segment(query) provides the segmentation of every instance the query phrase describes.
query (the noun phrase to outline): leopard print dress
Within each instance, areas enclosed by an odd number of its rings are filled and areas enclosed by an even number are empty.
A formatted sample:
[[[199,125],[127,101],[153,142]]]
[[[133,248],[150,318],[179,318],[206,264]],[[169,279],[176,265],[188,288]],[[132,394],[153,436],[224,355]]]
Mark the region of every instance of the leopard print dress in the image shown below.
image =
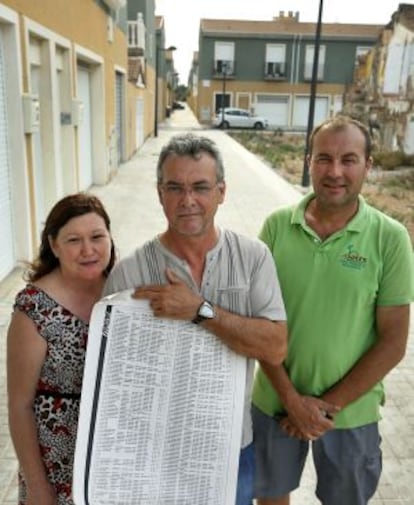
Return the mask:
[[[57,505],[73,505],[71,492],[72,484],[72,472],[82,379],[88,331],[88,324],[72,314],[39,288],[29,284],[16,295],[15,308],[25,313],[34,323],[38,332],[47,342],[47,354],[41,370],[34,405],[34,411],[38,429],[39,444],[44,463],[50,482],[54,485],[58,498]],[[26,504],[26,487],[23,474],[19,470],[19,505]]]

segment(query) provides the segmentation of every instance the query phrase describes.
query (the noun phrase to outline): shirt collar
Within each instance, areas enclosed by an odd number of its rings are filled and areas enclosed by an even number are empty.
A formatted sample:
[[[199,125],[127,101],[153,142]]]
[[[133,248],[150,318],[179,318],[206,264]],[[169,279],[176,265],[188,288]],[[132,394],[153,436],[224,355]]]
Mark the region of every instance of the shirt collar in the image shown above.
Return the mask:
[[[365,200],[360,194],[358,197],[358,210],[355,216],[351,220],[345,227],[344,230],[352,231],[357,232],[361,232],[365,221],[366,209],[367,205]],[[315,196],[315,195],[312,191],[301,200],[295,208],[293,212],[291,220],[291,224],[297,224],[303,227],[307,227],[305,220],[305,211],[308,204]]]

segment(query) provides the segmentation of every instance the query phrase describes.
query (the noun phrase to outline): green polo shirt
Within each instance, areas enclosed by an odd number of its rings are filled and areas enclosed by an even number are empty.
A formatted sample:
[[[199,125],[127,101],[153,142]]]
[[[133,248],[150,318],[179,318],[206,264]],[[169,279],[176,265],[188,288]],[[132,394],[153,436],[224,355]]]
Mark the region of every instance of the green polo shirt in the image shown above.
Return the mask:
[[[305,224],[304,212],[308,202],[315,195],[309,194],[296,206],[278,210],[267,218],[259,236],[270,248],[277,266],[279,279],[286,308],[289,331],[289,349],[285,364],[291,380],[299,392],[306,395],[320,396],[346,374],[358,360],[376,341],[375,312],[377,305],[398,305],[410,303],[414,298],[414,265],[412,248],[408,232],[401,224],[370,206],[360,196],[358,212],[345,228],[323,241]],[[383,383],[378,384],[340,412],[336,417],[335,424],[337,428],[351,428],[377,421],[380,417],[379,408],[384,401]],[[260,368],[256,375],[253,392],[253,403],[266,414],[273,416],[284,412],[280,399],[263,372]]]

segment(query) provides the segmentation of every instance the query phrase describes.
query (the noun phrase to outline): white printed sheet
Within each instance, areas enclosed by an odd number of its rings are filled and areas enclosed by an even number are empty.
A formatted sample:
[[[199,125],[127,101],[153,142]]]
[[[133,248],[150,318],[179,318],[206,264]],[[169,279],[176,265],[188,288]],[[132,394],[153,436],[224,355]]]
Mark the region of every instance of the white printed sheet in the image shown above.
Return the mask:
[[[211,333],[193,323],[154,318],[146,301],[132,300],[128,291],[114,297],[109,297],[96,304],[91,318],[74,467],[74,502],[79,505],[234,505],[241,436],[246,368],[246,359],[232,352]]]

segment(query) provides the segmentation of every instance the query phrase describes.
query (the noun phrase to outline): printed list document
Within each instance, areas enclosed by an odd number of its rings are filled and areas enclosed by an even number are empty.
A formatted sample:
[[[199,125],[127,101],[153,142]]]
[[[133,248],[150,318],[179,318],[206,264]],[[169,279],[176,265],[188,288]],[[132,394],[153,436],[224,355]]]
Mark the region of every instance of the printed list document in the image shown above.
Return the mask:
[[[75,505],[234,505],[235,500],[242,425],[246,369],[246,359],[234,353],[210,332],[189,322],[154,318],[147,301],[132,300],[129,291],[106,298],[95,305],[91,319],[75,455],[73,489]]]

